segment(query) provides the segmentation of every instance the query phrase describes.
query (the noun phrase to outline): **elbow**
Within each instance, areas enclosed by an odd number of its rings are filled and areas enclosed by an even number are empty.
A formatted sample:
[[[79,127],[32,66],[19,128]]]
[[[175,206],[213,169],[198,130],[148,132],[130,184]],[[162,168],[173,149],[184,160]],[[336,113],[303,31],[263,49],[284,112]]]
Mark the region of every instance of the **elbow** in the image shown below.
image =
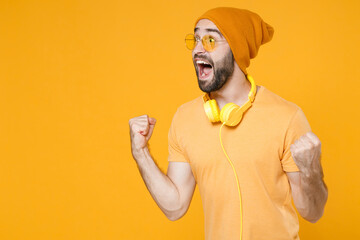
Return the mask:
[[[314,224],[315,223],[319,221],[323,215],[324,213],[324,209],[321,209],[323,210],[316,215],[309,216],[310,214],[306,216],[303,216],[303,218],[309,222]]]
[[[313,223],[313,224],[317,222],[320,218],[315,218],[317,219],[313,218],[315,219],[306,219],[308,222]]]
[[[170,221],[174,221],[178,220],[183,216],[171,215],[167,215],[167,217]]]
[[[186,211],[181,210],[183,209],[178,209],[180,210],[176,211],[169,213],[170,212],[165,213],[166,217],[171,221],[175,221],[180,219],[185,215]]]
[[[181,197],[175,197],[177,198],[172,198],[167,201],[160,207],[162,211],[165,215],[170,221],[174,221],[178,220],[184,216],[188,210],[189,206],[189,202],[180,198]]]
[[[328,193],[329,192],[325,191],[323,196],[314,206],[310,208],[311,207],[304,208],[306,207],[300,208],[299,207],[299,212],[302,217],[307,221],[311,223],[315,223],[319,221],[322,217],[324,215],[325,207],[328,197]]]
[[[183,207],[181,207],[176,210],[168,211],[163,211],[166,217],[171,221],[175,221],[180,219],[184,216],[187,211],[187,209]]]
[[[319,217],[310,219],[306,219],[307,221],[314,224],[315,223],[319,221],[321,217],[322,216]]]
[[[312,223],[316,223],[317,222],[321,219],[323,215],[325,210],[325,206],[328,198],[328,194],[326,190],[325,197],[322,202],[321,207],[321,208],[316,215],[311,218],[306,219],[305,217],[305,219],[310,222]]]

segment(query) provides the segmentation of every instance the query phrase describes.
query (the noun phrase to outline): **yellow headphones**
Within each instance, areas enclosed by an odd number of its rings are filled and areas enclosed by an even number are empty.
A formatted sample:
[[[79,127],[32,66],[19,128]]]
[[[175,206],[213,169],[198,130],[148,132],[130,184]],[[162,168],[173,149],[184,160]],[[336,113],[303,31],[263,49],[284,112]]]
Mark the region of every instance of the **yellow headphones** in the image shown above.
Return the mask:
[[[241,121],[243,113],[252,106],[252,102],[254,101],[256,93],[256,87],[255,83],[253,79],[250,75],[246,75],[247,79],[251,82],[251,89],[248,95],[248,101],[240,107],[233,103],[228,103],[223,107],[221,111],[220,111],[215,99],[210,99],[208,94],[203,95],[204,104],[204,108],[207,115],[211,122],[223,122],[219,130],[219,137],[221,146],[224,153],[227,159],[233,170],[238,190],[240,206],[240,240],[242,240],[243,228],[243,219],[242,200],[240,186],[238,177],[234,166],[224,148],[221,136],[221,130],[224,125],[231,126],[236,126]]]
[[[253,79],[250,75],[246,75],[247,79],[251,82],[251,89],[248,95],[248,101],[240,107],[234,103],[228,103],[223,107],[221,111],[220,111],[217,103],[215,99],[210,99],[210,97],[207,93],[203,96],[204,106],[205,112],[211,122],[221,122],[228,126],[236,126],[241,120],[244,112],[252,106],[252,102],[254,101],[256,93],[256,87],[255,83]]]

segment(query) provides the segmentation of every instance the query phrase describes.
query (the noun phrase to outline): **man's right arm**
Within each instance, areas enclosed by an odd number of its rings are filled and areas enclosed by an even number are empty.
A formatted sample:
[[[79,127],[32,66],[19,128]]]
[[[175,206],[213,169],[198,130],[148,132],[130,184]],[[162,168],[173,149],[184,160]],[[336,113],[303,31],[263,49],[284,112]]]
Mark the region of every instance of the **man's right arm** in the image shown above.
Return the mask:
[[[134,118],[129,121],[131,138],[132,154],[136,162],[142,177],[148,190],[155,201],[160,208],[168,218],[173,221],[182,217],[186,212],[190,204],[192,198],[196,183],[189,164],[182,162],[169,162],[167,176],[158,168],[151,155],[147,144],[152,134],[156,121],[156,120],[145,115],[138,117]]]

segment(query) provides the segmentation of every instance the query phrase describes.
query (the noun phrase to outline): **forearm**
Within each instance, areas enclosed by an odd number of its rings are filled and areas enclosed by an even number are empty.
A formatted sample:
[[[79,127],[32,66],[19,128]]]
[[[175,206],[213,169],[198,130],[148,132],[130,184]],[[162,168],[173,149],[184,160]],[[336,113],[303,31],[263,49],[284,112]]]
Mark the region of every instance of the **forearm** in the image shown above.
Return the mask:
[[[300,187],[299,191],[297,191],[300,196],[294,198],[294,202],[298,210],[302,217],[311,222],[314,223],[320,219],[323,214],[325,206],[328,196],[328,192],[327,187],[323,179],[323,175],[321,170],[321,173],[314,173],[310,175],[300,172]]]
[[[179,193],[175,184],[171,180],[171,179],[162,172],[156,164],[151,156],[148,148],[146,148],[133,152],[133,156],[136,161],[138,168],[148,190],[155,201],[160,208],[169,219],[177,217],[175,215],[179,212],[181,208],[180,199]]]
[[[289,174],[290,178],[294,202],[296,207],[303,218],[313,223],[319,220],[323,214],[328,195],[327,187],[323,179],[324,176],[321,164],[321,143],[318,137],[310,131],[303,135],[290,146],[291,153],[294,160],[299,169],[298,174],[292,175]]]

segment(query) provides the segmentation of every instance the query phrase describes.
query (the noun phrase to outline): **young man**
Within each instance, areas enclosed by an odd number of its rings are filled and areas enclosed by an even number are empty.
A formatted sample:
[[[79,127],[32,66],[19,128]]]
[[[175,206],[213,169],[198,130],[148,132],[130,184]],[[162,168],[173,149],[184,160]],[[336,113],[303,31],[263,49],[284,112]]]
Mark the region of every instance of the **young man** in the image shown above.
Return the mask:
[[[205,218],[205,239],[242,239],[246,240],[277,239],[298,239],[299,224],[296,212],[291,202],[292,198],[298,211],[303,218],[313,223],[319,220],[323,214],[327,196],[327,188],[323,180],[323,173],[320,161],[321,149],[321,142],[312,132],[309,124],[303,112],[296,104],[289,102],[260,85],[255,85],[246,69],[250,63],[250,59],[256,56],[260,46],[272,39],[273,28],[253,12],[234,8],[217,8],[206,11],[195,23],[194,35],[186,36],[187,47],[191,49],[199,86],[206,94],[180,106],[173,119],[169,133],[169,162],[167,175],[161,172],[152,159],[147,144],[153,132],[156,120],[145,115],[129,120],[131,134],[132,152],[148,190],[160,208],[170,220],[177,220],[187,212],[197,182],[203,203]],[[222,123],[215,123],[217,117]],[[230,112],[224,110],[228,108]]]

